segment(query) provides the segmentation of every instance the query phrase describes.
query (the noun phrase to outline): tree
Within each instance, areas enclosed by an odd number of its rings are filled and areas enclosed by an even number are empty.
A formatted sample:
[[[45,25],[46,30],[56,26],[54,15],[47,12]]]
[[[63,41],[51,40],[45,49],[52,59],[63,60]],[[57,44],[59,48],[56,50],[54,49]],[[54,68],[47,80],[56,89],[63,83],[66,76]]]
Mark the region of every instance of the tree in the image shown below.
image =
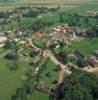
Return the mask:
[[[16,94],[10,98],[12,99],[10,100],[27,100],[26,89],[23,87],[19,88],[16,89]]]
[[[6,55],[5,56],[6,60],[7,59],[15,60],[18,59],[19,55],[18,54],[15,50],[13,50]]]
[[[6,40],[8,41],[5,42],[5,46],[3,46],[7,49],[13,49],[15,46],[15,41]]]
[[[31,95],[34,90],[34,81],[32,77],[27,77],[29,78],[25,81],[24,82],[24,86],[26,90],[26,93]]]
[[[64,18],[63,13],[60,13],[59,15],[59,19],[62,24],[64,22]]]
[[[77,65],[82,68],[87,66],[88,65],[86,60],[83,58],[79,57],[77,61]]]
[[[97,96],[98,92],[98,76],[95,75],[95,74],[88,72],[86,72],[78,70],[74,70],[72,74],[67,77],[65,77],[64,82],[63,84],[57,85],[55,89],[54,96],[52,96],[52,100],[54,100],[55,97],[55,100],[98,100],[98,94]]]
[[[57,54],[57,56],[58,60],[62,62],[64,64],[68,63],[67,62],[67,59],[68,53],[62,50]]]
[[[87,17],[86,16],[84,20],[88,27],[89,22],[89,18]]]
[[[18,60],[17,62],[16,60],[8,64],[7,65],[10,70],[17,70],[18,68]]]

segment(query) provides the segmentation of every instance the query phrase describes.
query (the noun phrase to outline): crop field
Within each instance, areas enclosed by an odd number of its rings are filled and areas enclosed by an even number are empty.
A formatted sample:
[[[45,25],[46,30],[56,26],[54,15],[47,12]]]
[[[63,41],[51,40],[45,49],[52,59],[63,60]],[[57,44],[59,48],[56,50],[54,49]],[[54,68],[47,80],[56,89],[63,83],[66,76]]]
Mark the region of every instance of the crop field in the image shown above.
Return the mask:
[[[5,2],[2,0],[4,2],[0,2],[0,11],[3,11],[1,10],[5,11],[13,9],[15,7],[23,5],[32,5],[30,6],[35,5],[39,6],[46,5],[50,7],[57,7],[59,4],[62,9],[61,10],[61,11],[72,12],[84,12],[86,10],[93,10],[91,9],[96,10],[98,10],[98,2],[91,2],[91,0],[89,0],[85,2],[85,0],[82,0],[75,2],[75,0],[73,1],[69,0],[65,1],[67,0],[5,0]]]

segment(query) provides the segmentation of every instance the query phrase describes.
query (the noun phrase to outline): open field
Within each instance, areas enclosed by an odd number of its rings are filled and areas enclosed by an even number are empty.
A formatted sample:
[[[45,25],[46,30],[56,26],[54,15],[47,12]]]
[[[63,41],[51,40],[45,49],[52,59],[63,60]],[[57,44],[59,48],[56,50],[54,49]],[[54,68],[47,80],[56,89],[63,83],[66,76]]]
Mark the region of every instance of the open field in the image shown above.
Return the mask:
[[[93,9],[98,10],[98,2],[90,2],[93,0],[85,0],[87,1],[83,0],[80,0],[75,2],[75,0],[73,1],[69,0],[65,1],[67,0],[8,0],[8,2],[0,2],[0,11],[4,10],[3,11],[14,9],[12,8],[23,5],[32,5],[30,6],[34,5],[39,6],[46,5],[50,7],[57,7],[58,5],[62,6],[60,7],[65,9],[62,10],[66,11],[70,11],[71,12],[76,11],[74,12],[79,11],[81,11]]]
[[[18,61],[18,68],[19,66],[18,70],[12,71],[8,68],[8,65],[14,62],[12,61],[7,60],[4,58],[0,58],[0,100],[10,100],[10,97],[15,93],[16,89],[17,88],[21,86],[22,82],[20,79],[24,74],[30,67],[28,63],[20,61]]]
[[[90,55],[96,50],[98,50],[98,38],[84,38],[86,39],[82,40],[79,42],[75,44],[74,44],[72,48],[75,49],[79,50],[81,52],[85,55],[89,56]]]
[[[88,57],[88,56],[92,55],[92,53],[96,50],[98,50],[98,38],[86,38],[78,42],[74,43],[73,43],[72,47],[66,48],[64,48],[62,49],[68,52],[70,52],[76,50],[80,51],[80,52]],[[55,49],[57,53],[59,50],[60,49],[57,50]]]

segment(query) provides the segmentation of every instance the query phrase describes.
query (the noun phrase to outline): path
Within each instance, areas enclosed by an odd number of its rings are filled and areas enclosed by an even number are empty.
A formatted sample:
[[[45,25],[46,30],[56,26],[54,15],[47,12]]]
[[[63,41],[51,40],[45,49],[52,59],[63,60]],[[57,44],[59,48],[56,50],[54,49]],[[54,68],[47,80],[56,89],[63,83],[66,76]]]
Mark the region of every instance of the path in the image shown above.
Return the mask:
[[[45,51],[47,55],[56,65],[60,65],[61,66],[61,70],[64,70],[66,74],[71,74],[71,71],[68,70],[66,65],[63,64],[59,61],[57,59],[51,51],[52,50],[45,50]],[[43,51],[41,50],[43,49],[39,48],[33,44],[31,40],[29,40],[30,45],[38,50]]]
[[[50,50],[46,50],[47,56],[51,58],[50,59],[57,65],[60,65],[62,70],[64,70],[66,74],[70,74],[72,72],[68,70],[66,65],[63,64],[59,61],[57,59],[54,55]]]

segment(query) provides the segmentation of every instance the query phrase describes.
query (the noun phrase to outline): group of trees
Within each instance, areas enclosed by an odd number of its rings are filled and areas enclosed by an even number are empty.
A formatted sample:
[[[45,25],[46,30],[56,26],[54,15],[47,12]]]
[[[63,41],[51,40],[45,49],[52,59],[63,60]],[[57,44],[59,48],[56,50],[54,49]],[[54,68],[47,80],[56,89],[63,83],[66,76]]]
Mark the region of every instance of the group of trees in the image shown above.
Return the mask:
[[[60,23],[64,23],[64,22],[67,22],[70,26],[83,26],[84,25],[85,27],[87,26],[90,25],[90,21],[88,16],[81,16],[81,15],[79,15],[78,13],[73,13],[73,14],[66,14],[66,13],[61,13],[59,14],[59,21],[60,21]],[[83,24],[83,23],[85,23]],[[81,23],[82,22],[82,23]],[[85,24],[85,25],[84,24]]]
[[[86,36],[89,37],[98,37],[98,25],[95,26],[90,28],[86,31]]]
[[[67,56],[68,58],[68,53],[62,50],[57,53],[53,50],[52,50],[57,58],[61,63],[66,64],[68,61]]]
[[[11,97],[11,100],[26,100],[31,96],[29,95],[33,95],[32,94],[35,89],[35,86],[34,79],[31,72],[27,72],[26,75],[28,78],[27,79],[23,81],[23,85],[19,88],[16,89],[16,93]]]
[[[29,7],[25,6],[27,7],[23,6],[23,7],[19,7],[14,10],[18,11],[17,10],[23,11],[24,10],[23,16],[28,17],[37,17],[39,14],[49,12],[55,12],[61,8],[58,6],[56,7],[58,8],[48,8],[47,6],[37,7],[31,7],[27,6]]]
[[[98,76],[95,75],[95,74],[87,72],[85,72],[78,70],[74,70],[72,74],[66,77],[65,76],[64,83],[61,84],[56,86],[55,89],[52,89],[52,93],[50,93],[50,100],[98,100],[98,94],[97,96],[98,92]]]
[[[46,27],[53,25],[53,22],[46,22],[40,19],[36,21],[32,24],[32,29],[35,33],[36,32],[40,30],[41,32],[43,28],[44,29]]]
[[[9,49],[13,49],[14,48],[16,44],[15,41],[12,41],[9,40],[5,41],[5,43],[4,48]]]
[[[18,52],[14,50],[12,50],[7,54],[5,56],[6,59],[17,60],[19,57]]]
[[[40,14],[39,13],[38,11],[33,11],[31,10],[26,13],[23,13],[23,16],[26,17],[36,17]]]
[[[0,18],[8,18],[9,17],[9,13],[5,12],[0,12]]]
[[[88,64],[88,63],[86,59],[79,57],[77,60],[76,64],[81,68],[83,68],[89,65]]]

